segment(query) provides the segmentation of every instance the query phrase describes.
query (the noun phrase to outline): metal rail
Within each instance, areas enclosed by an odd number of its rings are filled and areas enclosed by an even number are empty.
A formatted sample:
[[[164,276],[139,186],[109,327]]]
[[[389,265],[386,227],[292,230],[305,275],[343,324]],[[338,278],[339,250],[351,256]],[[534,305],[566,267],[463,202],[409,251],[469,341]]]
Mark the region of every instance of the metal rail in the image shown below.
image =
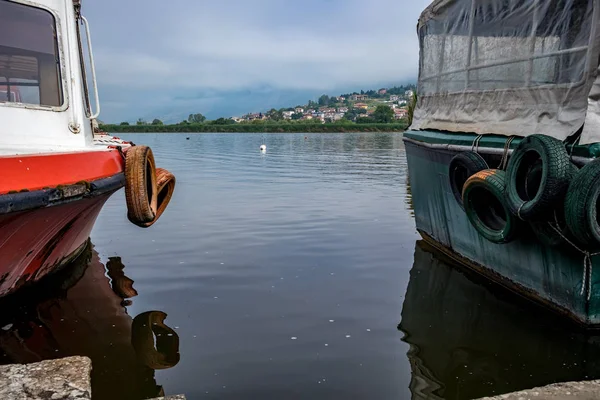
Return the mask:
[[[92,75],[92,82],[94,91],[96,111],[90,115],[90,119],[95,119],[99,116],[100,112],[100,105],[95,66],[94,61],[91,39],[88,20],[84,16],[80,16],[86,31],[86,35],[88,51],[89,55],[90,67]]]
[[[418,146],[438,150],[444,150],[454,152],[472,151],[473,147],[469,145],[439,144],[440,143],[425,143],[411,138],[403,137],[403,141]],[[502,156],[504,153],[504,149],[478,146],[477,153]],[[571,160],[579,166],[583,166],[592,161],[594,159],[578,156],[572,156]],[[513,149],[508,149],[508,155],[512,155]]]

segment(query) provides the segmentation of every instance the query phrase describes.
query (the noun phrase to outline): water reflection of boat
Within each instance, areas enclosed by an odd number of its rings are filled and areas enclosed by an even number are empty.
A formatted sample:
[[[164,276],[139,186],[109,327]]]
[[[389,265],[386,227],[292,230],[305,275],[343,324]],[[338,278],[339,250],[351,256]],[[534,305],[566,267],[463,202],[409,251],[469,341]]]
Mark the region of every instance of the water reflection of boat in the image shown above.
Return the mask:
[[[164,323],[167,314],[159,311],[145,312],[132,319],[123,305],[127,303],[127,298],[138,294],[132,286],[133,281],[124,275],[124,267],[119,258],[111,258],[107,264],[109,279],[97,253],[89,246],[88,250],[58,276],[31,289],[29,293],[19,293],[18,297],[6,298],[0,310],[0,360],[1,364],[16,363],[28,363],[74,355],[83,355],[92,358],[92,390],[94,399],[144,399],[164,395],[162,388],[155,382],[155,369],[171,368],[179,362],[179,340],[177,334]],[[58,287],[57,282],[61,282],[63,287]]]
[[[494,287],[485,286],[472,281],[473,277],[449,266],[449,261],[436,254],[424,241],[418,241],[415,251],[415,258],[402,310],[402,319],[398,327],[405,335],[403,340],[411,346],[408,355],[412,371],[411,388],[413,399],[469,399],[536,387],[558,382],[598,379],[600,375],[600,337],[591,335],[574,326],[568,327],[554,316],[521,300],[497,291]]]

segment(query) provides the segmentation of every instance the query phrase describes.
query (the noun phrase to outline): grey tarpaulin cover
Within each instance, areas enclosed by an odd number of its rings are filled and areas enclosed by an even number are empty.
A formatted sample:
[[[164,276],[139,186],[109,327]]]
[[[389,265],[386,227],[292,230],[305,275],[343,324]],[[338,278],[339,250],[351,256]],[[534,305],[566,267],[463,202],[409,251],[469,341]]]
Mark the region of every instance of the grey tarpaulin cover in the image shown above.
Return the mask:
[[[536,133],[547,134],[562,140],[576,133],[583,127],[580,144],[600,142],[600,77],[597,82],[600,48],[600,0],[437,0],[422,13],[418,26],[420,45],[419,97],[411,129],[436,129],[448,131],[525,136]]]

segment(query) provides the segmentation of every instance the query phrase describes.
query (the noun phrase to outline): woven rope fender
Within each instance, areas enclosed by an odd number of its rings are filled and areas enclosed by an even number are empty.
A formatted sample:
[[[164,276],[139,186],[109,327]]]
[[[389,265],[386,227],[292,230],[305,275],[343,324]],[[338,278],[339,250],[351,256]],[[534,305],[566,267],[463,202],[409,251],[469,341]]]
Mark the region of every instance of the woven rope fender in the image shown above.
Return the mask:
[[[127,215],[129,220],[136,225],[141,226],[155,220],[157,209],[158,193],[157,188],[155,163],[152,151],[148,146],[135,146],[128,149],[126,153],[125,178],[126,178],[125,191],[127,207]]]

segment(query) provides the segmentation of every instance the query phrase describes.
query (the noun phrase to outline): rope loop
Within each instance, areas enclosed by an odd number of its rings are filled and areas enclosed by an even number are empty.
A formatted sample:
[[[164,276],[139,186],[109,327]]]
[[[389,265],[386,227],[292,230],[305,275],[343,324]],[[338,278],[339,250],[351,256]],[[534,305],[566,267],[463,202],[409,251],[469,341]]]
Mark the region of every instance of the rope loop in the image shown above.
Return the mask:
[[[479,134],[474,140],[471,149],[471,151],[473,151],[476,153],[478,153],[479,147],[479,143],[480,141],[483,137],[483,135]]]
[[[557,233],[569,244],[576,250],[584,255],[583,262],[583,268],[582,285],[580,295],[585,295],[587,300],[589,301],[591,297],[591,280],[593,269],[592,257],[600,254],[600,252],[590,253],[589,251],[581,249],[577,246],[564,235],[559,228],[555,227],[552,223],[548,222],[549,226]],[[558,220],[555,212],[555,218],[558,227]]]
[[[576,144],[577,140],[575,140],[571,146],[571,153],[570,151],[569,158],[572,163],[573,162],[573,158],[574,148]]]
[[[520,220],[523,221],[524,221],[524,220],[521,215],[521,211],[525,204],[525,202],[522,202],[519,207],[517,211],[517,215]]]
[[[506,141],[504,147],[503,153],[498,169],[505,170],[507,166],[508,162],[508,153],[513,140],[517,137],[513,135],[511,135]]]

